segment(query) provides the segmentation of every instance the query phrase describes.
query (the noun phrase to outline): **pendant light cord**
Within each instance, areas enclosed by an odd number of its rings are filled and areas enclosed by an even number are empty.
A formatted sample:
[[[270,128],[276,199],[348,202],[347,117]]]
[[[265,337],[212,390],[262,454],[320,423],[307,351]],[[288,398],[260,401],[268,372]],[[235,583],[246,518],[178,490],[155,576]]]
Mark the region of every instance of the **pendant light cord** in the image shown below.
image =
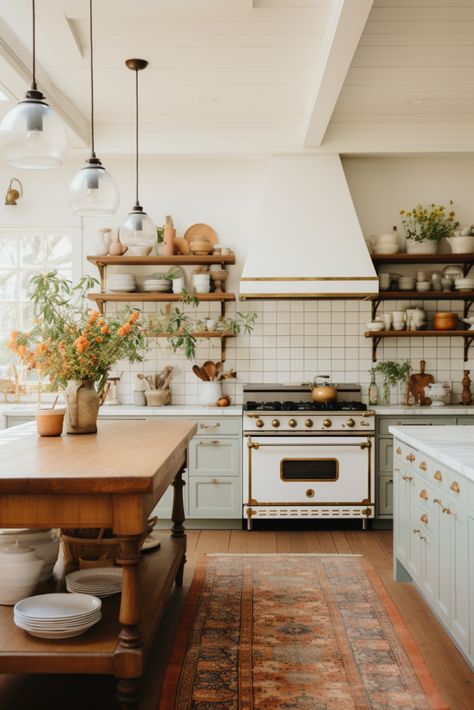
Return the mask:
[[[136,70],[136,109],[136,127],[135,138],[136,160],[136,206],[140,205],[138,196],[139,190],[139,142],[138,138],[139,134],[139,117],[138,108],[139,102],[138,79],[138,70]]]
[[[32,86],[31,88],[36,91],[37,90],[36,73],[36,30],[35,7],[35,0],[32,0]]]
[[[94,118],[94,76],[93,63],[94,59],[93,46],[93,0],[90,0],[89,5],[89,22],[90,44],[90,74],[91,96],[91,157],[96,157],[95,150],[95,141]]]

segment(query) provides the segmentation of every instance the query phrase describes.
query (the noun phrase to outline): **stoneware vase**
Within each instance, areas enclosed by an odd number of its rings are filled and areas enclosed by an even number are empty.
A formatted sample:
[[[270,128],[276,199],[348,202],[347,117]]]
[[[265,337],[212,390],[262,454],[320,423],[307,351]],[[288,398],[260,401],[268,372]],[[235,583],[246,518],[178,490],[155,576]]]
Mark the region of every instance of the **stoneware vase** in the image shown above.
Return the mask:
[[[409,254],[436,254],[438,251],[438,242],[434,240],[425,240],[420,242],[410,239],[406,239],[406,252]]]
[[[97,432],[97,419],[100,403],[98,394],[95,389],[93,380],[77,381],[79,380],[70,380],[65,390],[66,410],[65,425],[67,434],[84,434]]]

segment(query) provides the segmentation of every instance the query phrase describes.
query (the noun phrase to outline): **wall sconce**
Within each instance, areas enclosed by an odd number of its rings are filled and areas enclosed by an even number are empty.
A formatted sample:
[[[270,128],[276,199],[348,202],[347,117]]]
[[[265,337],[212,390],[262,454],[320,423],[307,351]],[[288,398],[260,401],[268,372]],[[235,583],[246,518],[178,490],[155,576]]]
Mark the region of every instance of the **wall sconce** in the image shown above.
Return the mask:
[[[11,178],[5,197],[5,205],[10,206],[17,206],[17,200],[23,197],[23,187],[21,182],[15,178]],[[19,187],[19,191],[13,187],[13,183],[17,183]]]

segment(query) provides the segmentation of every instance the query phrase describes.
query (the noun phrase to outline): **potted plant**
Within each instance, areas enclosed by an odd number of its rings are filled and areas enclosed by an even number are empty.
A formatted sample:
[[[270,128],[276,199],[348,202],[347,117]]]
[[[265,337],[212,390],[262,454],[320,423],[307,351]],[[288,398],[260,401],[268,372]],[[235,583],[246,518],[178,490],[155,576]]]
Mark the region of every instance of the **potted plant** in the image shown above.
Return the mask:
[[[389,406],[391,402],[391,388],[397,387],[400,383],[407,383],[412,369],[410,361],[406,360],[401,362],[393,361],[383,361],[378,363],[374,369],[374,373],[377,372],[381,373],[383,377],[382,406]],[[405,396],[405,404],[407,404],[407,400]]]
[[[97,311],[89,309],[84,300],[87,291],[98,283],[92,277],[85,277],[75,286],[54,271],[33,277],[30,282],[30,299],[33,303],[36,323],[30,332],[15,331],[11,334],[9,346],[31,368],[35,368],[43,375],[48,375],[51,382],[65,390],[66,408],[66,428],[68,433],[92,433],[97,430],[96,423],[101,398],[106,392],[107,379],[112,365],[124,357],[131,362],[142,362],[146,347],[146,342],[142,326],[138,323],[139,312],[129,308],[106,318]]]
[[[406,247],[407,253],[416,254],[435,254],[438,250],[438,245],[441,240],[450,236],[459,225],[454,210],[448,211],[445,206],[432,203],[428,208],[420,204],[408,211],[400,210],[401,220],[406,238]]]

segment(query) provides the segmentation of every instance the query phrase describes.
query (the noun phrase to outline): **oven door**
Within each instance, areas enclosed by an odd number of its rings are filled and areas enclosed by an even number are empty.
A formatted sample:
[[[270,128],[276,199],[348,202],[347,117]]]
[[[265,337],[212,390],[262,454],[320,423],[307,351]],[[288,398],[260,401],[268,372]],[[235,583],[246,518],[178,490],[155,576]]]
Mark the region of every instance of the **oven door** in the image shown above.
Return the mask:
[[[341,436],[323,437],[309,440],[305,437],[255,437],[247,436],[244,472],[244,503],[251,505],[265,504],[322,505],[328,504],[365,505],[373,503],[373,445],[370,437],[345,437]]]

